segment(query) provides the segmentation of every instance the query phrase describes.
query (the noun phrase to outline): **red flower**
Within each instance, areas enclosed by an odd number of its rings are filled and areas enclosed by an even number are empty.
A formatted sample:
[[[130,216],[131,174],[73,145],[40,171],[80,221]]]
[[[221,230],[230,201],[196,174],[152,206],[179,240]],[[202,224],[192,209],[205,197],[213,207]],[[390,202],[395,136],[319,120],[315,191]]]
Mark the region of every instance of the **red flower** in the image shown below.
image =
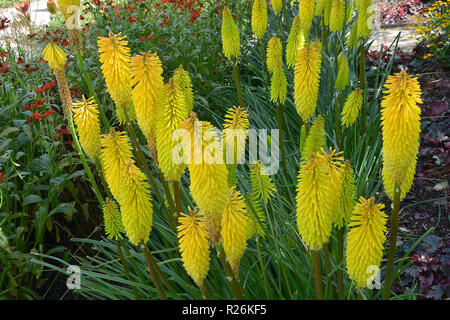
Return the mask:
[[[24,64],[24,60],[20,57],[19,56],[17,63],[18,64]]]
[[[3,74],[9,71],[10,68],[9,67],[7,63],[5,61],[0,67],[0,72]]]
[[[46,91],[50,90],[55,84],[55,80],[51,81],[51,82],[46,84],[43,86],[43,90]]]
[[[43,88],[39,88],[34,91],[37,93],[43,93],[45,90]]]

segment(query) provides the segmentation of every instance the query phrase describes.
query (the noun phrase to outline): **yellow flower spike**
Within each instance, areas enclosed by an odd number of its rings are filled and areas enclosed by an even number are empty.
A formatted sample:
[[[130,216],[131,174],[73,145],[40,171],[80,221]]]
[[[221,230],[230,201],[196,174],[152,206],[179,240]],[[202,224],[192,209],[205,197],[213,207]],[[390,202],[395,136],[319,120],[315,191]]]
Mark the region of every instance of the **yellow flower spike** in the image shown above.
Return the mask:
[[[342,186],[340,196],[338,214],[337,218],[335,222],[338,228],[342,228],[344,221],[348,224],[353,213],[353,210],[355,206],[356,189],[354,176],[354,172],[352,168],[349,160],[346,160],[343,166],[342,171]]]
[[[57,3],[60,10],[65,19],[66,20],[71,17],[74,13],[73,7],[72,9],[71,6],[77,6],[79,11],[81,11],[81,0],[57,0]]]
[[[230,194],[228,203],[224,210],[222,217],[222,227],[220,232],[226,257],[229,262],[232,269],[237,277],[239,273],[239,266],[241,258],[243,255],[247,245],[247,208],[243,197],[240,191],[233,187],[229,190]]]
[[[345,0],[333,0],[332,7],[331,6],[330,16],[329,27],[331,32],[337,32],[341,30],[343,26],[345,17]]]
[[[277,190],[276,191],[275,185],[272,181],[271,177],[267,173],[267,168],[262,164],[260,160],[258,160],[257,163],[251,165],[250,172],[250,176],[252,192],[256,195],[256,199],[264,199],[266,203],[271,200]]]
[[[300,22],[301,27],[304,32],[309,33],[310,28],[311,30],[312,21],[314,17],[315,5],[315,0],[300,0],[299,10]]]
[[[80,142],[82,147],[85,152],[91,159],[95,160],[99,154],[100,148],[100,125],[99,121],[98,114],[99,113],[97,104],[94,103],[93,96],[87,100],[83,97],[82,101],[73,104],[74,121],[77,127],[77,131],[80,138]]]
[[[192,210],[189,207],[190,215],[182,213],[178,220],[179,220],[179,225],[177,226],[180,252],[184,267],[186,271],[192,278],[198,287],[202,287],[209,269],[210,257],[209,236],[204,221],[204,217],[199,214],[198,210]]]
[[[287,79],[283,68],[281,67],[274,72],[273,75],[271,82],[271,101],[278,103],[284,104],[286,100],[287,92]]]
[[[410,189],[413,183],[417,162],[417,156],[411,163],[409,167],[405,178],[400,188],[400,202],[405,198],[406,194]],[[384,187],[386,193],[391,200],[394,199],[395,186],[395,182],[392,176],[388,170],[383,167],[382,172]]]
[[[247,239],[249,239],[256,235],[261,236],[263,239],[265,236],[264,230],[260,224],[265,224],[267,219],[266,218],[262,206],[261,200],[259,200],[254,192],[250,192],[248,195],[248,202],[249,204],[247,212]]]
[[[383,147],[383,178],[386,190],[392,190],[391,184],[398,186],[404,194],[409,191],[412,181],[411,175],[414,175],[416,159],[419,145],[420,123],[421,108],[417,105],[423,101],[420,99],[421,91],[417,78],[409,76],[404,70],[399,73],[388,76],[385,86],[386,90],[385,95],[381,103],[381,115]]]
[[[349,83],[349,71],[347,59],[344,52],[341,52],[338,59],[338,72],[335,85],[335,88],[340,90],[344,90],[345,88]]]
[[[348,96],[342,110],[341,119],[343,126],[348,127],[352,125],[356,120],[358,116],[363,103],[363,93],[361,89],[357,88]]]
[[[224,7],[222,13],[223,21],[221,30],[223,51],[226,58],[238,57],[240,53],[240,38],[239,31],[235,22],[228,7]]]
[[[125,124],[126,118],[124,112],[126,110],[131,120],[135,118],[134,109],[130,103],[131,99],[131,62],[130,49],[127,47],[128,43],[127,36],[121,36],[121,33],[115,34],[110,33],[109,37],[98,37],[98,51],[100,55],[99,60],[102,65],[101,67],[107,86],[109,92],[116,105],[116,110],[118,118],[121,124]]]
[[[267,48],[267,65],[268,69],[270,72],[274,72],[281,65],[282,67],[282,45],[280,40],[278,37],[274,36],[269,40]]]
[[[326,26],[329,26],[331,14],[332,2],[332,0],[328,0],[327,3],[326,7],[325,5],[323,16],[324,16],[324,22]]]
[[[327,242],[331,233],[333,220],[332,209],[333,204],[330,200],[331,186],[328,175],[328,170],[322,159],[315,154],[311,154],[308,161],[301,165],[298,176],[298,180],[296,200],[297,206],[297,223],[299,232],[302,239],[306,244],[310,250],[318,250],[322,248],[323,244]]]
[[[350,48],[355,49],[358,47],[358,38],[357,27],[357,23],[354,23],[354,24],[351,30],[348,40],[347,39],[347,44]]]
[[[179,181],[185,169],[185,165],[184,161],[176,161],[173,157],[174,148],[179,144],[178,134],[173,132],[179,128],[179,124],[188,117],[188,112],[183,92],[176,84],[172,77],[167,84],[165,84],[159,96],[156,118],[156,137],[159,166],[165,177],[171,181]]]
[[[319,114],[314,121],[308,134],[305,140],[304,145],[302,152],[302,158],[301,156],[302,161],[307,161],[311,153],[316,153],[323,149],[325,144],[326,139],[325,130],[324,118]]]
[[[163,71],[162,64],[157,53],[142,53],[132,58],[131,63],[131,72],[132,78],[131,85],[133,86],[132,93],[132,98],[136,115],[137,122],[147,140],[151,154],[154,160],[157,161],[156,142],[156,121],[157,99],[164,84],[162,75]]]
[[[316,2],[315,11],[315,15],[318,16],[323,15],[327,6],[330,5],[331,1],[332,0],[317,0]]]
[[[271,3],[273,10],[277,16],[278,15],[279,15],[281,11],[283,4],[283,0],[272,0]]]
[[[330,185],[331,183],[331,189],[329,194],[329,198],[332,204],[338,204],[340,201],[340,194],[341,196],[343,178],[342,173],[342,161],[344,160],[342,156],[342,152],[337,152],[331,148],[327,154],[323,149],[318,156],[322,159],[327,169]],[[331,211],[332,213],[333,222],[337,222],[339,215],[339,206],[334,205]]]
[[[351,22],[352,18],[353,11],[355,3],[356,2],[351,1],[351,3],[347,6],[346,13],[347,22]]]
[[[224,129],[222,134],[224,146],[225,155],[225,159],[227,164],[237,164],[242,158],[245,154],[245,146],[249,127],[248,112],[241,107],[237,107],[233,107],[228,109],[225,117],[225,121],[223,125]]]
[[[367,286],[367,281],[374,273],[373,267],[379,267],[383,256],[383,249],[384,247],[387,217],[383,211],[384,205],[375,203],[374,197],[367,199],[361,197],[358,204],[354,207],[354,212],[349,225],[351,227],[347,237],[346,262],[349,277],[355,281],[359,287],[364,288]]]
[[[109,239],[122,239],[122,233],[125,232],[120,212],[115,201],[107,197],[103,207],[103,212],[105,232]]]
[[[129,160],[122,168],[122,173],[119,188],[119,202],[122,214],[122,219],[126,232],[127,236],[132,243],[136,245],[147,242],[152,228],[153,214],[152,196],[151,195],[150,188],[145,175],[140,169],[133,164],[133,160]]]
[[[115,199],[119,201],[119,186],[121,183],[121,175],[123,170],[123,166],[131,160],[132,154],[131,144],[129,139],[125,132],[116,131],[112,127],[109,134],[105,134],[101,136],[101,144],[102,148],[100,157],[102,168],[106,181],[111,192]]]
[[[221,155],[220,158],[223,159],[223,150],[220,141],[216,139],[211,139],[198,145],[195,135],[196,135],[195,128],[201,126],[202,130],[202,135],[205,141],[207,135],[216,128],[206,121],[198,121],[196,114],[192,113],[189,119],[184,121],[180,124],[180,128],[187,130],[190,134],[191,138],[191,157],[187,159],[190,164],[188,165],[190,176],[190,190],[193,199],[205,217],[205,223],[208,229],[211,243],[214,244],[218,241],[220,234],[221,217],[224,209],[228,201],[228,171],[225,163],[216,162],[210,158],[215,156],[216,152]],[[195,154],[200,153],[203,159],[196,159]],[[210,155],[208,151],[211,151]]]
[[[316,40],[306,47],[298,51],[294,72],[294,97],[297,110],[303,121],[308,121],[313,117],[316,107],[318,96],[320,77],[322,58],[320,41]]]
[[[65,53],[58,45],[53,42],[51,42],[47,44],[47,45],[44,49],[42,53],[42,54],[47,61],[49,65],[54,72],[60,70],[58,71],[63,71],[66,61],[66,57],[67,57]]]
[[[266,0],[254,0],[253,6],[252,9],[252,30],[255,34],[259,40],[261,40],[265,33],[267,28],[268,19],[267,14],[267,5]]]
[[[305,45],[305,36],[303,31],[301,27],[300,17],[298,14],[294,19],[292,25],[290,33],[288,38],[286,50],[286,63],[288,67],[293,67],[296,62],[296,57],[298,50],[303,48]]]
[[[374,12],[372,2],[371,0],[359,0],[355,3],[357,3],[358,9],[357,32],[359,38],[368,38],[370,35],[373,28],[373,22],[374,16],[373,18]]]
[[[193,109],[193,104],[194,98],[191,79],[188,72],[184,69],[182,65],[180,65],[175,71],[173,77],[176,84],[183,92],[186,102],[187,112],[188,110],[187,114],[191,113]]]

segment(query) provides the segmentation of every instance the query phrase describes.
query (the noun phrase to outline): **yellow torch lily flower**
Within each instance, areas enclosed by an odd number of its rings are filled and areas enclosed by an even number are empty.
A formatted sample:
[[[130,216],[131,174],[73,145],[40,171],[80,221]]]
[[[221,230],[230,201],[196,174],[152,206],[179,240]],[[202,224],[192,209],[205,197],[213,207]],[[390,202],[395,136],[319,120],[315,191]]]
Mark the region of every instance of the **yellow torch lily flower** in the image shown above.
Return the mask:
[[[268,21],[267,12],[267,7],[266,0],[254,0],[253,6],[252,9],[252,30],[255,34],[259,40],[261,40],[265,33],[267,28],[267,19]]]
[[[311,153],[316,153],[323,149],[325,144],[326,139],[324,123],[324,118],[319,114],[313,122],[309,133],[305,140],[304,145],[302,152],[302,158],[301,156],[302,161],[307,161]]]
[[[367,199],[361,197],[358,204],[354,207],[354,213],[351,219],[350,228],[347,238],[346,261],[349,277],[355,281],[359,287],[364,288],[366,287],[370,276],[373,276],[373,267],[379,267],[383,254],[383,248],[385,240],[386,225],[387,217],[383,211],[384,205],[375,203],[374,197]]]
[[[182,65],[180,65],[175,71],[173,77],[176,84],[183,92],[186,101],[187,113],[188,114],[192,113],[193,107],[194,96],[193,94],[192,83],[188,72],[184,69]]]
[[[315,5],[315,0],[300,0],[299,11],[300,21],[301,27],[304,32],[309,33],[310,28],[311,30],[312,21],[314,17]]]
[[[333,0],[332,7],[331,5],[330,18],[329,25],[331,33],[332,32],[337,32],[341,30],[343,26],[345,17],[345,0]]]
[[[80,138],[80,142],[82,147],[85,152],[90,158],[95,160],[99,154],[100,148],[100,125],[99,121],[98,114],[99,113],[97,104],[95,104],[92,97],[87,100],[83,96],[83,100],[79,102],[73,104],[74,121],[77,127],[77,131]]]
[[[179,221],[178,232],[179,246],[184,267],[186,271],[192,278],[198,287],[202,287],[205,278],[208,272],[210,259],[209,236],[205,226],[204,218],[196,211],[190,209],[190,215],[183,214],[182,212]]]
[[[294,66],[296,62],[296,57],[298,50],[304,48],[306,40],[305,33],[302,29],[301,23],[299,14],[294,19],[292,25],[290,33],[288,39],[286,49],[286,63],[289,68]]]
[[[344,53],[345,52],[341,52],[338,59],[338,73],[335,84],[335,88],[340,90],[344,90],[345,88],[349,83],[349,71],[347,59]]]
[[[391,195],[392,185],[399,187],[403,196],[408,192],[411,186],[415,168],[419,144],[420,124],[420,118],[421,110],[418,104],[422,102],[420,98],[421,92],[420,86],[417,79],[408,75],[405,70],[388,77],[385,87],[387,88],[385,95],[381,103],[381,116],[383,147],[383,178],[388,195]]]
[[[222,227],[220,232],[226,256],[234,273],[238,276],[239,272],[239,266],[241,258],[246,248],[247,234],[247,220],[246,205],[243,197],[241,193],[233,187],[230,190],[230,194],[228,203],[224,210],[222,217]]]
[[[357,88],[348,96],[346,101],[343,107],[341,116],[342,116],[341,122],[343,126],[348,127],[352,125],[356,120],[358,116],[363,103],[363,92],[361,89]]]
[[[185,169],[185,164],[183,160],[180,164],[174,161],[173,154],[174,149],[179,143],[179,134],[173,132],[179,128],[179,124],[188,117],[186,102],[182,90],[175,83],[174,79],[172,77],[168,83],[164,85],[163,89],[159,95],[156,119],[156,139],[157,145],[159,166],[165,177],[171,181],[179,181]]]
[[[129,160],[122,168],[122,173],[119,186],[119,202],[122,214],[122,219],[126,232],[127,236],[132,243],[136,245],[143,243],[145,244],[149,237],[152,228],[153,214],[152,196],[151,195],[150,188],[145,175],[140,169],[133,164],[133,160]]]
[[[299,114],[304,121],[310,120],[313,117],[316,107],[318,96],[320,77],[322,59],[321,50],[321,42],[317,40],[311,44],[304,48],[299,50],[297,56],[297,60],[294,71],[294,95],[296,107]]]
[[[126,110],[130,119],[134,119],[135,117],[134,109],[130,103],[131,99],[131,64],[130,49],[127,47],[128,43],[125,36],[121,36],[121,33],[115,35],[110,33],[109,37],[99,37],[98,42],[98,51],[100,55],[99,59],[102,65],[101,67],[107,86],[109,92],[116,105],[116,110],[118,118],[121,124],[125,123],[126,119],[124,112]]]
[[[132,153],[131,144],[129,139],[125,132],[117,131],[116,132],[112,127],[110,133],[102,135],[101,140],[101,144],[102,148],[100,157],[102,168],[106,181],[111,192],[115,199],[119,201],[119,186],[124,165],[130,161],[132,157]]]
[[[340,195],[338,214],[336,221],[337,228],[342,228],[344,221],[348,224],[353,213],[353,210],[355,206],[356,189],[355,185],[354,172],[348,159],[343,165],[342,172],[342,187]]]
[[[283,0],[272,0],[271,3],[273,10],[277,16],[278,15],[279,15],[281,11],[283,4]]]
[[[67,57],[65,53],[58,45],[53,42],[49,42],[42,52],[42,54],[47,61],[49,65],[54,72],[57,70],[63,71],[65,66],[66,60]]]
[[[240,38],[239,31],[235,22],[228,7],[224,7],[222,13],[223,19],[222,26],[221,30],[222,38],[223,51],[226,58],[238,57],[240,53]]]
[[[122,234],[125,230],[122,221],[121,215],[116,203],[114,200],[107,198],[103,206],[103,212],[105,232],[109,239],[122,239]]]
[[[142,53],[132,58],[131,63],[131,74],[132,78],[131,83],[133,87],[132,92],[132,99],[136,115],[137,122],[147,140],[153,159],[157,161],[156,142],[156,121],[157,99],[164,84],[162,75],[163,71],[162,64],[157,53]]]
[[[302,239],[310,250],[318,250],[322,248],[323,244],[327,242],[332,230],[333,217],[332,210],[333,203],[330,201],[331,185],[328,174],[328,169],[323,160],[315,154],[311,154],[307,162],[302,165],[299,171],[296,200],[297,204],[297,223],[299,232]]]

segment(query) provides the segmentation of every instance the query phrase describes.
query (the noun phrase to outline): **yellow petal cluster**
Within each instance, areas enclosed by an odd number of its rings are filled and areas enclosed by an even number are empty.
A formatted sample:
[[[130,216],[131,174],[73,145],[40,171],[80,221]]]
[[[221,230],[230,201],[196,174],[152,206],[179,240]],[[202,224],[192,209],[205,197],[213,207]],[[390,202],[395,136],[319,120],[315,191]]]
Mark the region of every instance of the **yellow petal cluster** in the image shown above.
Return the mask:
[[[77,131],[80,138],[80,142],[82,147],[85,152],[90,158],[95,160],[99,154],[100,148],[100,125],[99,121],[98,114],[99,113],[97,104],[94,103],[93,96],[87,100],[83,97],[82,101],[73,104],[74,121],[77,127]]]
[[[131,144],[129,139],[125,132],[117,131],[111,129],[110,133],[102,135],[101,140],[101,146],[102,148],[100,157],[102,168],[106,181],[111,192],[115,199],[119,201],[119,188],[121,175],[123,171],[123,166],[130,161],[132,157]]]
[[[358,47],[358,38],[357,27],[357,23],[354,23],[354,24],[351,30],[348,40],[347,39],[347,44],[350,48],[355,49]]]
[[[256,34],[257,38],[261,40],[265,33],[267,28],[268,19],[267,12],[267,5],[266,0],[254,0],[253,6],[252,9],[252,31]]]
[[[300,0],[299,11],[300,21],[301,27],[304,32],[309,33],[310,28],[311,30],[312,21],[314,17],[315,5],[315,0]]]
[[[147,242],[152,228],[153,214],[152,196],[151,195],[150,188],[145,175],[139,168],[134,165],[133,160],[131,160],[122,167],[122,173],[119,188],[119,202],[122,214],[122,219],[126,232],[127,236],[132,243],[136,245]]]
[[[242,158],[245,154],[245,147],[249,126],[248,113],[245,109],[241,107],[234,107],[228,109],[225,118],[225,122],[223,125],[224,129],[222,133],[222,137],[224,144],[226,164],[237,164]]]
[[[325,11],[327,6],[331,5],[331,1],[333,0],[318,0],[316,1],[315,10],[315,15],[318,16],[323,15]]]
[[[292,25],[290,33],[288,39],[286,49],[286,63],[288,67],[293,67],[296,62],[296,57],[298,50],[304,48],[306,40],[305,34],[302,29],[299,14],[294,19]]]
[[[369,37],[373,28],[374,11],[372,3],[372,0],[358,0],[356,2],[358,9],[357,32],[358,38],[365,38]]]
[[[338,214],[336,221],[337,228],[342,228],[344,221],[348,224],[353,213],[353,210],[355,206],[356,189],[355,185],[354,172],[348,159],[343,165],[342,172],[342,187],[340,195]]]
[[[348,96],[342,110],[342,126],[348,127],[352,125],[356,120],[358,116],[363,103],[363,92],[361,89],[357,88]]]
[[[324,148],[326,138],[325,133],[325,129],[324,118],[319,114],[313,122],[309,133],[305,140],[304,145],[302,152],[302,161],[307,161],[311,153],[316,153]]]
[[[192,278],[198,287],[202,287],[205,278],[208,272],[210,259],[209,236],[204,222],[204,218],[196,211],[190,210],[192,214],[188,215],[181,213],[179,219],[178,232],[179,246],[184,267],[186,271]]]
[[[335,84],[335,88],[340,90],[344,90],[345,88],[349,83],[349,71],[347,59],[344,53],[345,52],[341,52],[338,59],[338,72]]]
[[[187,110],[187,114],[190,114],[192,112],[194,104],[194,98],[191,79],[188,72],[184,69],[182,65],[180,65],[175,71],[173,77],[174,80],[176,84],[182,91],[184,95],[186,103]]]
[[[267,48],[267,67],[270,72],[275,72],[275,70],[282,66],[282,45],[280,40],[278,37],[274,36],[269,40]]]
[[[332,7],[331,6],[330,16],[329,27],[331,32],[337,32],[341,30],[343,26],[345,17],[345,0],[333,0]]]
[[[238,57],[240,53],[240,38],[239,31],[235,22],[228,7],[224,7],[222,14],[223,19],[222,24],[221,32],[222,36],[222,41],[223,51],[226,58]]]
[[[409,76],[404,70],[400,72],[389,76],[385,85],[386,88],[385,95],[381,103],[381,115],[383,147],[383,178],[386,190],[393,190],[392,185],[397,185],[406,194],[410,189],[414,173],[419,144],[420,124],[420,118],[421,110],[418,104],[423,102],[420,100],[421,90],[417,78]]]
[[[103,207],[103,212],[105,232],[109,239],[122,239],[122,233],[125,232],[120,212],[115,201],[107,197]]]
[[[110,33],[110,37],[98,37],[98,49],[102,72],[109,92],[116,105],[116,110],[118,118],[121,124],[125,123],[126,119],[124,112],[126,110],[130,119],[135,119],[135,114],[132,105],[130,105],[131,97],[131,62],[130,49],[127,47],[128,41],[126,36],[121,36],[121,33],[115,34]]]
[[[159,96],[156,117],[156,137],[159,166],[165,177],[171,181],[179,181],[185,169],[185,165],[184,161],[179,161],[173,158],[174,149],[179,143],[179,136],[176,130],[179,129],[179,124],[188,117],[186,102],[182,90],[176,84],[172,77],[167,84],[165,84]]]
[[[316,107],[318,96],[320,77],[322,59],[321,50],[321,45],[320,41],[316,40],[306,47],[299,50],[296,58],[297,60],[294,71],[294,95],[296,107],[299,114],[304,121],[310,120],[313,117]]]
[[[283,4],[283,0],[271,0],[271,4],[274,12],[275,12],[276,15],[279,15],[281,11]]]
[[[220,232],[226,256],[234,273],[238,276],[239,270],[239,266],[241,258],[247,246],[247,220],[246,205],[243,197],[239,190],[236,190],[234,186],[230,190],[230,194],[228,203],[224,210],[222,217],[222,227]]]
[[[142,53],[132,58],[131,63],[131,73],[132,77],[131,84],[133,87],[131,94],[138,124],[147,140],[153,159],[157,161],[156,150],[156,121],[157,99],[164,83],[162,75],[163,71],[162,64],[157,54],[158,53]]]
[[[54,72],[58,70],[63,72],[66,61],[66,57],[67,57],[65,53],[58,45],[53,42],[49,42],[42,52],[42,54],[49,65]]]
[[[298,176],[298,180],[296,200],[297,206],[297,223],[299,232],[302,239],[310,250],[318,250],[322,248],[323,244],[327,242],[331,233],[333,220],[332,211],[332,207],[334,204],[330,201],[331,185],[328,174],[328,169],[322,159],[313,153],[309,158],[307,162],[301,165]]]
[[[385,205],[375,203],[374,197],[367,199],[361,197],[358,204],[354,207],[354,213],[351,219],[350,228],[347,238],[346,261],[349,277],[355,281],[359,287],[366,288],[369,277],[373,275],[374,267],[379,267],[383,254],[383,248],[385,240],[386,224],[387,219],[385,214],[382,210]]]

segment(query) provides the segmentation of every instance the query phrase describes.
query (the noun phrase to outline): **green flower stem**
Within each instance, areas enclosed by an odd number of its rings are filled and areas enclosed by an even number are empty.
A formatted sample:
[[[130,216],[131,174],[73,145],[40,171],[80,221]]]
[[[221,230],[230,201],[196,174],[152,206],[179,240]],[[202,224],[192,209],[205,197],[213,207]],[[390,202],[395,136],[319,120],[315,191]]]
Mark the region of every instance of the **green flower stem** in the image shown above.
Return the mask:
[[[343,263],[344,243],[344,227],[337,229],[338,245],[338,257],[337,262],[340,266],[337,271],[338,285],[338,299],[341,300],[343,299],[343,287],[344,289],[343,280]]]
[[[333,299],[333,296],[331,288],[331,279],[330,256],[329,246],[328,243],[325,243],[324,246],[324,255],[325,269],[327,277],[326,280],[327,298],[330,299],[330,298]]]
[[[281,12],[277,17],[279,30],[280,34],[281,44],[282,42],[282,47],[286,46],[285,45],[283,30],[281,20]]]
[[[153,258],[146,245],[144,244],[143,243],[142,248],[146,262],[149,272],[152,278],[154,284],[159,295],[162,300],[167,300],[167,298],[156,275],[156,273],[154,267]]]
[[[243,295],[243,291],[242,284],[235,275],[231,268],[229,264],[225,259],[226,255],[223,247],[221,244],[217,244],[216,247],[217,251],[217,255],[222,266],[228,279],[232,279],[229,281],[234,294],[235,299],[237,300],[241,300],[244,298]]]
[[[88,87],[89,92],[90,96],[94,98],[98,106],[99,114],[106,131],[107,132],[109,132],[110,128],[110,126],[103,109],[100,104],[100,102],[96,93],[93,87],[91,79],[86,70],[83,59],[82,55],[79,49],[76,49],[76,53],[78,62],[82,73]]]
[[[119,255],[122,266],[123,266],[124,272],[127,278],[130,282],[132,281],[127,267],[126,264],[126,262],[122,253],[121,247],[119,242],[117,238],[115,240],[116,245]],[[136,289],[135,287],[136,286],[130,285],[132,290],[135,295],[137,300],[140,300],[141,298]]]
[[[384,287],[383,300],[388,300],[390,297],[390,293],[393,280],[392,277],[393,277],[395,253],[396,249],[396,243],[398,227],[398,219],[400,203],[400,195],[401,191],[399,186],[395,185],[393,204],[393,208],[391,214],[391,223],[389,244],[388,257],[386,271],[386,275]]]
[[[290,32],[290,19],[286,8],[287,4],[286,0],[283,0],[283,6],[282,4],[284,18],[286,23],[288,35]]]
[[[176,225],[175,219],[173,215],[177,210],[174,203],[172,194],[169,187],[167,182],[160,168],[158,168],[158,173],[160,181],[163,186],[163,187],[166,197],[171,213],[171,218],[173,226],[174,225]]]
[[[178,181],[173,181],[174,194],[176,205],[177,218],[179,218],[181,215],[182,209],[182,205],[180,193],[180,182]],[[177,220],[178,222],[178,219]]]
[[[257,252],[258,258],[260,265],[262,276],[263,274],[265,288],[266,296],[267,299],[269,299],[268,290],[268,282],[264,265],[262,258],[260,246],[259,241],[260,243],[260,240],[258,236],[255,241],[256,241]]]
[[[366,130],[365,128],[366,124],[365,113],[365,95],[366,95],[365,91],[366,87],[365,78],[365,49],[364,42],[362,39],[361,43],[360,60],[359,70],[360,76],[360,88],[362,91],[363,99],[363,103],[361,109],[361,118],[362,122],[361,125],[362,135],[364,136]]]
[[[313,254],[314,264],[315,283],[315,287],[317,300],[323,300],[322,282],[321,277],[321,267],[320,256],[320,252],[319,250],[315,250],[311,253]]]
[[[283,130],[283,123],[282,119],[283,115],[283,107],[281,103],[278,103],[277,108],[277,118],[279,130],[279,142],[281,154],[282,162],[283,172],[286,178],[288,177],[288,173],[286,163],[285,147],[284,143]]]
[[[268,83],[270,82],[270,75],[268,70],[266,58],[264,50],[263,45],[262,39],[260,39],[258,40],[260,49],[263,62],[264,68],[266,75]]]
[[[237,66],[237,59],[238,58],[234,57],[232,59],[233,70],[233,74],[237,92],[239,101],[241,107],[244,108],[244,103],[242,95],[241,86],[240,88],[239,74]]]

